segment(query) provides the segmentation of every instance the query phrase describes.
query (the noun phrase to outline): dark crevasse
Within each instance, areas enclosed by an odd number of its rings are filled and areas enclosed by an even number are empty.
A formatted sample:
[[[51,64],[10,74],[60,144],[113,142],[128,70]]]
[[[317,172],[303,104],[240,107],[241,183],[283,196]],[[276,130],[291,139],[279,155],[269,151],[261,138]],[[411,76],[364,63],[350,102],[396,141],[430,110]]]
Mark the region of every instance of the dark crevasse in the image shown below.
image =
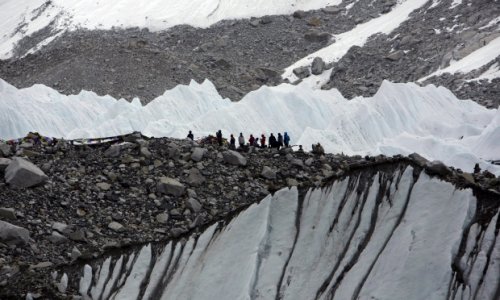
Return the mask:
[[[78,282],[80,294],[85,298],[98,299],[498,299],[500,279],[500,239],[498,235],[498,204],[490,208],[487,218],[478,218],[478,199],[471,189],[458,189],[452,184],[416,171],[410,166],[402,166],[389,170],[361,171],[344,178],[334,180],[326,187],[300,191],[296,188],[283,189],[244,210],[228,222],[221,222],[208,227],[201,235],[163,245],[146,245],[140,249],[109,257],[84,267],[79,278],[71,278]]]

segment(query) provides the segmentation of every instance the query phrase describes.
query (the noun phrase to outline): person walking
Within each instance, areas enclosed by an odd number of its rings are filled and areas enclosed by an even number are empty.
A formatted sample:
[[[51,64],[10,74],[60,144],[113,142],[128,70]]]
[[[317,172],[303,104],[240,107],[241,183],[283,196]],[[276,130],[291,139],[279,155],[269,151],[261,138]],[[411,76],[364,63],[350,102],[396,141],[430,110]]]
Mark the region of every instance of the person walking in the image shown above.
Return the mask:
[[[262,134],[260,139],[260,143],[262,148],[266,148],[266,138],[264,134]]]
[[[238,139],[239,145],[240,148],[244,146],[245,142],[245,141],[244,137],[242,133],[241,132]]]
[[[289,147],[290,138],[287,132],[284,132],[284,145],[285,147]]]
[[[187,138],[192,139],[190,140],[194,140],[194,135],[193,135],[191,130],[190,130],[187,136]]]

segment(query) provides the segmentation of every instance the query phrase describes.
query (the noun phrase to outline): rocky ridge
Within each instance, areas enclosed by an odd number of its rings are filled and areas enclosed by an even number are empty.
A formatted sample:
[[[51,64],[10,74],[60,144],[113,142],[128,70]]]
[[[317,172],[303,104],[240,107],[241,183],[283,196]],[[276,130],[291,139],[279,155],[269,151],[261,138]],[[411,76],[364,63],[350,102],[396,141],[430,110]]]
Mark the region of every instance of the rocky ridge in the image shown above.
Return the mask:
[[[303,57],[335,42],[330,35],[348,31],[356,26],[391,10],[398,1],[392,0],[360,1],[346,0],[338,5],[310,12],[297,11],[291,16],[266,16],[261,18],[222,21],[206,29],[178,26],[162,32],[151,32],[146,29],[117,29],[110,31],[79,31],[64,33],[53,42],[32,54],[24,55],[38,43],[54,33],[50,26],[31,36],[24,38],[17,47],[18,57],[0,63],[0,77],[18,87],[25,87],[40,83],[50,86],[65,94],[74,94],[83,89],[130,100],[137,95],[145,104],[177,84],[188,84],[191,79],[201,81],[207,78],[215,84],[222,96],[237,100],[263,85],[275,85],[282,82],[281,75],[283,69]],[[320,74],[333,66],[329,82],[323,86],[324,89],[337,88],[348,98],[373,95],[384,79],[399,82],[415,81],[448,64],[452,59],[457,60],[500,35],[497,25],[487,26],[499,15],[497,1],[482,0],[473,2],[465,1],[453,7],[452,0],[431,1],[415,12],[391,34],[374,36],[362,47],[352,47],[340,61],[332,65],[316,66],[313,74]],[[498,107],[499,79],[478,81],[472,80],[491,66],[492,62],[480,70],[469,74],[446,74],[428,79],[424,84],[444,85],[461,98],[470,98],[487,107]],[[299,77],[310,76],[311,69],[307,67],[296,71]]]
[[[29,291],[57,295],[56,288],[50,281],[50,272],[78,262],[97,258],[106,253],[146,243],[182,238],[185,234],[199,232],[209,224],[228,218],[249,205],[261,200],[268,194],[287,186],[297,186],[302,190],[325,185],[333,179],[341,177],[352,172],[411,164],[420,169],[455,183],[459,188],[469,187],[498,201],[486,202],[482,213],[490,214],[498,208],[500,196],[500,179],[487,172],[467,173],[447,167],[440,162],[429,162],[417,154],[406,157],[349,157],[341,155],[325,155],[293,151],[289,148],[278,151],[274,149],[256,149],[240,152],[212,145],[203,145],[187,140],[177,140],[165,138],[147,140],[139,134],[121,137],[118,141],[93,145],[73,145],[62,141],[55,146],[34,146],[27,143],[17,149],[15,155],[25,157],[41,169],[47,177],[47,181],[42,185],[19,189],[0,182],[0,221],[0,284],[3,298],[18,296]]]

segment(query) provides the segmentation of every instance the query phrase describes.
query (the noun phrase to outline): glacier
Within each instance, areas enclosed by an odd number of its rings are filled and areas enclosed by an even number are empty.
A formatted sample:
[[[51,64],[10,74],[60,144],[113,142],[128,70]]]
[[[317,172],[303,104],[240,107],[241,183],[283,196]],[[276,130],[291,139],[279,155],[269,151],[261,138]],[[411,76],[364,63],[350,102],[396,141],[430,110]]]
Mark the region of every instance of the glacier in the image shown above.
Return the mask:
[[[135,99],[130,103],[123,99],[117,100],[109,96],[99,96],[92,92],[83,91],[76,95],[63,95],[45,85],[37,85],[24,89],[17,89],[0,79],[0,138],[5,140],[23,137],[30,131],[37,131],[47,136],[71,139],[109,137],[140,131],[146,136],[184,138],[191,129],[197,138],[211,134],[221,129],[225,136],[241,132],[245,135],[287,131],[291,136],[293,145],[304,145],[304,149],[310,149],[311,144],[321,142],[327,152],[351,155],[406,155],[416,152],[430,160],[440,160],[447,164],[471,172],[475,163],[479,163],[481,167],[499,175],[500,167],[487,162],[500,159],[500,110],[487,109],[469,100],[459,100],[447,89],[430,85],[422,87],[412,83],[392,83],[385,80],[376,94],[370,98],[345,99],[337,90],[315,90],[306,83],[297,86],[284,84],[274,87],[265,86],[248,94],[240,102],[233,102],[220,96],[212,83],[207,80],[200,84],[194,81],[187,85],[180,85],[170,90],[146,105],[142,105],[139,99]]]
[[[79,291],[84,298],[97,299],[384,299],[497,299],[499,288],[500,239],[497,228],[499,209],[492,210],[488,218],[479,221],[478,214],[483,198],[478,198],[471,189],[457,189],[453,184],[434,178],[407,165],[400,165],[389,169],[364,170],[335,180],[326,186],[302,191],[295,187],[283,189],[250,206],[229,220],[213,224],[199,234],[163,244],[149,244],[135,250],[102,258],[84,266],[79,276]]]

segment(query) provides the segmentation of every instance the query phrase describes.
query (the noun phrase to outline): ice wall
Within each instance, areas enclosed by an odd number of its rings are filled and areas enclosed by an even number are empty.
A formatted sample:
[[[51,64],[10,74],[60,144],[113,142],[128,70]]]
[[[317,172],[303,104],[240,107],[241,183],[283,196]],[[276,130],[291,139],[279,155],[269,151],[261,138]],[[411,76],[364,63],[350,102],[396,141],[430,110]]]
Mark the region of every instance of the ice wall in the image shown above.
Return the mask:
[[[185,242],[171,242],[160,248],[148,245],[136,252],[108,258],[102,264],[85,267],[80,283],[81,294],[96,299],[428,299],[494,299],[499,292],[500,279],[498,275],[500,255],[499,238],[496,228],[498,213],[486,225],[477,223],[475,217],[477,200],[470,189],[458,190],[451,184],[418,172],[407,166],[391,171],[365,172],[335,181],[329,187],[309,190],[306,195],[300,195],[296,188],[284,189],[251,206],[226,224],[214,224],[197,237],[191,237]]]

